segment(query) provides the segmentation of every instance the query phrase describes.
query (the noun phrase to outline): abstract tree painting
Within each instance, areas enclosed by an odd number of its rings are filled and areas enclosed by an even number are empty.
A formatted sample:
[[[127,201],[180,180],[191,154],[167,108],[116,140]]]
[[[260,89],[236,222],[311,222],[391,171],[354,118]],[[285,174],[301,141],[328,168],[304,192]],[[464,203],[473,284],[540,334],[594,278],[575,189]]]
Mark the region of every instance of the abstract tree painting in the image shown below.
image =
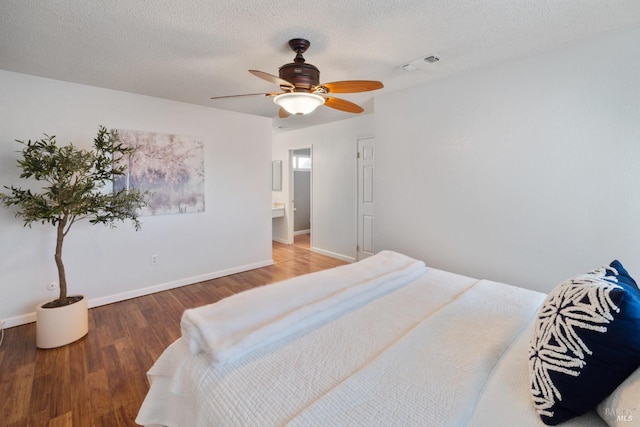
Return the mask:
[[[123,144],[136,149],[130,156],[119,160],[127,163],[127,175],[114,181],[114,189],[127,188],[135,188],[141,191],[148,191],[148,204],[139,214],[140,216],[204,212],[204,147],[202,139],[195,137],[119,129],[118,133]]]

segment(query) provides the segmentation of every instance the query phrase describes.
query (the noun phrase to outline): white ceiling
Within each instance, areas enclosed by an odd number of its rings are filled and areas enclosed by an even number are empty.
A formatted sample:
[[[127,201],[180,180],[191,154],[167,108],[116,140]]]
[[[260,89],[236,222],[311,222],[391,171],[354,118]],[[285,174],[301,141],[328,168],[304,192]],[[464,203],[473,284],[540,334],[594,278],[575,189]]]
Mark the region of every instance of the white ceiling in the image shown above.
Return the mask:
[[[291,62],[295,56],[286,43],[292,38],[308,38],[312,45],[304,55],[307,61],[320,69],[322,82],[356,79],[379,80],[385,84],[383,91],[396,90],[463,71],[539,52],[593,37],[598,34],[640,24],[640,0],[325,0],[321,1],[261,0],[0,0],[0,69],[274,118],[274,129],[293,129],[352,117],[352,114],[322,107],[309,115],[279,119],[271,97],[256,97],[210,100],[212,96],[278,91],[278,87],[249,74],[246,70],[255,69],[277,75],[279,66]],[[374,92],[339,95],[372,111]],[[434,64],[422,63],[418,71],[409,74],[399,66],[434,54],[442,59]]]

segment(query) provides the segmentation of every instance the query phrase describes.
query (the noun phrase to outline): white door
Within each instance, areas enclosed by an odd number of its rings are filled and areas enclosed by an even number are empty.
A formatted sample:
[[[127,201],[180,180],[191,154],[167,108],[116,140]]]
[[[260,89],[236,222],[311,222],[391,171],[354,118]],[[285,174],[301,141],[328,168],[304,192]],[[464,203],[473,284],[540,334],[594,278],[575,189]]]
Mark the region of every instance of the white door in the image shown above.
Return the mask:
[[[365,258],[374,254],[374,167],[375,155],[374,138],[367,138],[358,140],[358,204],[357,259],[360,260]]]

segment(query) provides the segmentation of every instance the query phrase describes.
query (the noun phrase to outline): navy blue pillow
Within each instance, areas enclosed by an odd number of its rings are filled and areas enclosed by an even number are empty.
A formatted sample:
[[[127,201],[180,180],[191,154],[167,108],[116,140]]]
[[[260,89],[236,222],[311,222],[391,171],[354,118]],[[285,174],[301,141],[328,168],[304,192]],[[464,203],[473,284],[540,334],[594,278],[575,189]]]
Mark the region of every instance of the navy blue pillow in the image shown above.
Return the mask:
[[[539,311],[535,324],[529,352],[529,367],[532,393],[536,409],[545,424],[555,425],[587,412],[593,408],[640,366],[640,288],[619,261],[615,260],[610,265],[563,282],[550,292]]]

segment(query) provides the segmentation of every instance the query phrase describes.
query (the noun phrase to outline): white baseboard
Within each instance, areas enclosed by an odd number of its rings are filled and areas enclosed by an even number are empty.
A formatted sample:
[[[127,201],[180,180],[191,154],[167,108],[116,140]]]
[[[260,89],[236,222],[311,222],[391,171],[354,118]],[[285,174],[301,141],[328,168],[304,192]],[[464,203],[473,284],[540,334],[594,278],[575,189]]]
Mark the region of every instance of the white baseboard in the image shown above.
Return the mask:
[[[311,232],[311,230],[309,229],[305,230],[294,231],[294,235],[310,234]]]
[[[5,319],[4,328],[8,328],[25,324],[35,322],[36,318],[36,312],[26,314],[17,316]]]
[[[87,302],[89,308],[101,306],[155,293],[222,277],[255,269],[268,266],[273,265],[273,259],[263,261],[196,276],[186,278],[174,281],[112,295],[92,299]],[[34,312],[5,319],[4,329],[25,324],[35,322],[36,318],[35,312]]]
[[[277,242],[279,243],[286,244],[290,244],[286,239],[280,238],[272,238],[272,240]]]
[[[352,263],[356,261],[357,260],[353,257],[349,257],[342,254],[337,253],[317,248],[313,247],[312,246],[311,251],[317,253],[341,260]]]

